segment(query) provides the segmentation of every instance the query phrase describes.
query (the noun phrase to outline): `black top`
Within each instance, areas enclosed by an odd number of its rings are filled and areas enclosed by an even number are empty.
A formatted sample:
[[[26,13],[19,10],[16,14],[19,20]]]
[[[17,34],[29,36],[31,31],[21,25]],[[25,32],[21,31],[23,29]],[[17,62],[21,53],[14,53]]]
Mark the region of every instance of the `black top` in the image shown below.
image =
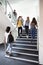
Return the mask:
[[[10,43],[14,42],[14,38],[11,33],[10,35],[9,33],[8,38],[8,43]]]

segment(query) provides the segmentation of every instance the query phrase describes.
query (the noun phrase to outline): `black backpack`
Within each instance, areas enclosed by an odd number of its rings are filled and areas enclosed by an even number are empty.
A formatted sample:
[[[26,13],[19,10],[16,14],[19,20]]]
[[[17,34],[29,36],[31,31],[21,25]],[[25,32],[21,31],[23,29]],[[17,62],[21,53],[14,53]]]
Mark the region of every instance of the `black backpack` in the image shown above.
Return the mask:
[[[14,42],[14,38],[11,33],[10,35],[9,33],[8,38],[8,43],[13,43]]]

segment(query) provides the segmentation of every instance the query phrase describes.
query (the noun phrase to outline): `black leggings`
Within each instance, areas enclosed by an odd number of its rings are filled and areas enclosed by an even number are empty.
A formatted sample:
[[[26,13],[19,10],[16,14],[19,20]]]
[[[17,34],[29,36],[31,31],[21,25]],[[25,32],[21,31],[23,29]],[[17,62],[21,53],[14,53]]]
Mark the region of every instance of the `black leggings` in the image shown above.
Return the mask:
[[[30,27],[26,26],[25,25],[25,29],[27,36],[28,34],[28,28]]]
[[[22,35],[22,27],[18,27],[18,35],[19,37],[21,33]]]

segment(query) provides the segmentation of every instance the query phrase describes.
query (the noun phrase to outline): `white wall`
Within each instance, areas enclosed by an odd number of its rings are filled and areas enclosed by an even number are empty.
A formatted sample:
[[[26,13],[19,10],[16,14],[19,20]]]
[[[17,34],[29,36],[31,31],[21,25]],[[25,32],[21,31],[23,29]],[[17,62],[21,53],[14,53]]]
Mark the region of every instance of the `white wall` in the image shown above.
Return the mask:
[[[4,33],[7,26],[10,26],[13,31],[14,29],[14,27],[10,21],[7,17],[4,12],[4,10],[2,6],[0,6],[0,43],[2,43],[4,38]]]
[[[40,64],[43,64],[43,0],[40,0],[40,4],[39,2],[40,6],[39,5],[40,9],[40,21],[39,26],[40,24],[39,33],[39,60]]]
[[[38,1],[40,0],[19,0],[21,1],[17,1],[15,4],[15,2],[11,5],[13,10],[15,9],[17,13],[18,17],[19,15],[23,16],[24,20],[25,20],[28,15],[30,17],[30,21],[33,17],[36,17],[37,18],[39,14],[38,7]]]

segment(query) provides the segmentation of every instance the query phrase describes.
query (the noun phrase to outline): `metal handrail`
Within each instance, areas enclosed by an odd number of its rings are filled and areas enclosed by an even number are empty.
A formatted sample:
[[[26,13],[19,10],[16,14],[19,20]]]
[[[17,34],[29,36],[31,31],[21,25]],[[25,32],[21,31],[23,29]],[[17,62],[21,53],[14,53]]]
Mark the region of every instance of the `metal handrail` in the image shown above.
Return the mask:
[[[8,0],[7,1],[7,2],[10,7],[12,12],[13,12],[13,10]]]

